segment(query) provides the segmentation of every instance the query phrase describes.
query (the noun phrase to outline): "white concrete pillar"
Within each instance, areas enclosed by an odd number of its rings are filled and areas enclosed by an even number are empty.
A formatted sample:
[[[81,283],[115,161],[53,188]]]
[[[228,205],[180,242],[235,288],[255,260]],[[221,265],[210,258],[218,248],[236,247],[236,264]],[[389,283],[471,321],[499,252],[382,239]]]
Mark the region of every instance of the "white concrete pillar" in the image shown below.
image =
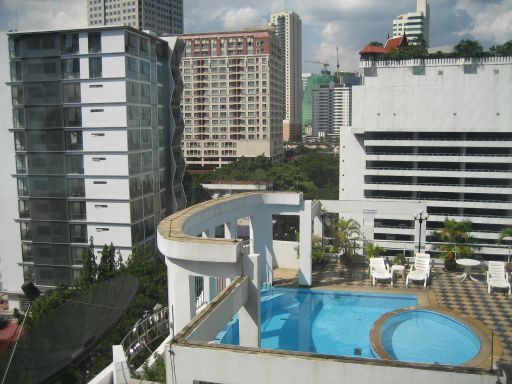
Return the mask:
[[[250,217],[250,223],[251,245],[252,243],[251,253],[256,253],[262,255],[260,269],[260,277],[262,282],[264,281],[271,282],[272,280],[273,261],[274,257],[273,244],[273,238],[272,217],[271,213],[262,212]]]
[[[195,283],[195,278],[184,269],[174,264],[166,259],[166,263],[168,268],[168,295],[170,315],[169,318],[171,323],[174,317],[174,333],[176,334],[195,316],[196,312]]]
[[[375,215],[377,211],[376,209],[363,209],[363,217],[362,230],[364,239],[370,242],[374,240],[374,225]]]
[[[318,216],[315,216],[313,222],[313,233],[315,236],[322,237],[323,228],[322,223],[322,217]]]
[[[237,238],[237,234],[236,232],[237,226],[236,219],[232,222],[228,222],[224,223],[224,238],[227,239],[235,239]]]
[[[239,328],[240,346],[260,348],[261,344],[260,329],[260,287],[262,282],[260,279],[259,267],[261,264],[262,255],[258,254],[250,254],[242,259],[244,274],[249,278],[248,291],[248,298],[242,307],[239,312]]]
[[[307,199],[304,203],[304,208],[300,214],[300,224],[299,261],[299,285],[304,286],[311,286],[312,282],[312,257],[311,253],[312,249],[312,213],[311,215],[312,202]]]

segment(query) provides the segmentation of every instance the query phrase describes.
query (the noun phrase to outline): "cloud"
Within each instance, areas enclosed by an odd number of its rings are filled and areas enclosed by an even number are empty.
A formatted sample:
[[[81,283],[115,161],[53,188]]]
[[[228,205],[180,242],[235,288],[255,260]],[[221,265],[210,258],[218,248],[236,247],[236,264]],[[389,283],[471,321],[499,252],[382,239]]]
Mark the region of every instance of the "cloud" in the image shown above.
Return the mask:
[[[242,29],[248,26],[259,24],[264,24],[268,23],[268,20],[265,20],[265,18],[259,11],[254,8],[248,6],[243,8],[229,10],[221,16],[221,18],[223,25],[223,29],[227,30]]]

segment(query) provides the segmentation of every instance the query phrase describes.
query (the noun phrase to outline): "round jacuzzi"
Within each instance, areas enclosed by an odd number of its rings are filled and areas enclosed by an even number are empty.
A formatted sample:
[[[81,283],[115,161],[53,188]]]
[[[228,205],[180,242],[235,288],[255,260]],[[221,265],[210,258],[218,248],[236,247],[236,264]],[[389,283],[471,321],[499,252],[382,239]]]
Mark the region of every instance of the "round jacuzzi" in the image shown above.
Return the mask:
[[[376,356],[382,358],[410,362],[447,365],[461,365],[478,366],[490,356],[492,346],[485,331],[480,325],[470,324],[456,318],[452,311],[439,309],[410,308],[393,311],[382,316],[374,325],[371,331],[370,336],[373,351]]]

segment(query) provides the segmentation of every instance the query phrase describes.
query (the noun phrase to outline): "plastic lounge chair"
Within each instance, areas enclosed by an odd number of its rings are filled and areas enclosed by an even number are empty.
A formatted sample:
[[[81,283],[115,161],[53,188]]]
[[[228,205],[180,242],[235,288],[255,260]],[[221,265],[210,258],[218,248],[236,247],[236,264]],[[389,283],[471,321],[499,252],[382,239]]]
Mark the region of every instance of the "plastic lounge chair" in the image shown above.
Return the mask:
[[[408,287],[409,280],[418,281],[424,281],[424,287],[426,287],[427,283],[430,278],[430,255],[428,254],[417,253],[415,257],[415,262],[411,270],[407,276],[405,286]]]
[[[505,269],[505,262],[497,261],[489,261],[488,266],[487,277],[488,293],[491,293],[492,288],[508,289],[508,294],[511,295],[511,285],[509,281],[509,276]]]
[[[388,270],[386,266],[383,258],[377,257],[379,258],[370,258],[370,275],[372,279],[372,285],[376,285],[376,280],[390,280],[393,287],[392,273]]]
[[[432,265],[431,263],[432,261],[430,257],[430,254],[424,253],[416,253],[415,256],[415,265],[417,259],[421,259],[422,258],[427,260],[428,262],[428,279],[430,282],[431,274]]]

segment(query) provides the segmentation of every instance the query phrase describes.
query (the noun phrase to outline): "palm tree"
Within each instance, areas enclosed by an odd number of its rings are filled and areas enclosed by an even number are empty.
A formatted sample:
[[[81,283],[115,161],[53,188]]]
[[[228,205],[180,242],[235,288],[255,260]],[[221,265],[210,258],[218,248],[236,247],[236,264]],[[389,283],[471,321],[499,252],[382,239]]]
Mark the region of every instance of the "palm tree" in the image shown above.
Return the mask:
[[[503,243],[501,242],[507,238],[508,238],[512,239],[512,227],[508,227],[503,229],[502,230],[498,240],[498,244]],[[509,240],[508,245],[508,255],[507,262],[510,263],[510,257],[511,257],[510,253],[510,249],[511,245]]]
[[[341,251],[343,256],[347,259],[356,254],[357,246],[358,248],[357,242],[362,240],[361,228],[358,222],[351,218],[345,219],[346,218],[341,218],[336,221],[335,226],[335,232],[334,236],[335,246]]]
[[[474,245],[475,239],[471,236],[472,224],[470,221],[463,221],[459,222],[455,220],[446,218],[444,222],[444,226],[437,234],[443,243],[436,247],[441,251],[441,258],[445,259],[448,263],[455,265],[455,261],[457,257],[470,258],[478,248]]]
[[[366,243],[364,250],[366,255],[366,259],[369,263],[369,259],[372,258],[380,257],[384,251],[384,248],[374,243]]]

